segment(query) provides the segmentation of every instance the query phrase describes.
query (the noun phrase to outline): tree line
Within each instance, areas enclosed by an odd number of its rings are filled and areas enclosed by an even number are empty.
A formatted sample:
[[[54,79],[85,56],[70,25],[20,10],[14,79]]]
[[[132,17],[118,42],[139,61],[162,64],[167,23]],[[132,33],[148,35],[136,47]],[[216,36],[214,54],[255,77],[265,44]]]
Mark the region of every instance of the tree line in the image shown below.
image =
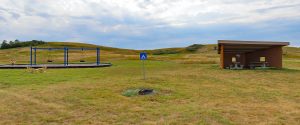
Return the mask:
[[[16,40],[14,41],[10,41],[8,42],[7,40],[3,40],[3,43],[2,41],[0,49],[5,49],[14,48],[23,47],[34,46],[44,44],[47,42],[39,40],[23,41]]]

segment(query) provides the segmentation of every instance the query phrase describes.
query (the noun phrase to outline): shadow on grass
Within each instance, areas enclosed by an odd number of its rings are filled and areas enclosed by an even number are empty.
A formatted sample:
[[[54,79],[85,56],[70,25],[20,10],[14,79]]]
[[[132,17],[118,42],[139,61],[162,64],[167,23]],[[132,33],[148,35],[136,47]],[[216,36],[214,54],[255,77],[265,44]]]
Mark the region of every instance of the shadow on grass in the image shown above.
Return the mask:
[[[300,73],[300,70],[298,69],[292,69],[288,68],[285,68],[281,69],[276,69],[284,72],[289,72]]]
[[[250,69],[235,70],[227,69],[222,69],[218,66],[220,65],[211,65],[207,68],[209,69],[223,71],[238,71],[236,72],[241,71],[274,71],[281,72],[296,73],[300,73],[300,70],[299,69],[285,68],[280,69],[276,68],[266,68]]]

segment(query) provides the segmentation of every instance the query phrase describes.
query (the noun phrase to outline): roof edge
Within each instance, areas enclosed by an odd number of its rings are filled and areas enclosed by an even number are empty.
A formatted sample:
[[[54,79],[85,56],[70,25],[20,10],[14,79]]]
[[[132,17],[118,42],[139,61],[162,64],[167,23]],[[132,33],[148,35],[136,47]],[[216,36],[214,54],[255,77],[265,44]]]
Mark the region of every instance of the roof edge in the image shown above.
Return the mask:
[[[289,42],[285,42],[269,41],[249,41],[233,40],[218,40],[218,44],[220,45],[221,44],[237,44],[242,45],[240,44],[247,45],[276,45],[287,46],[291,44]]]

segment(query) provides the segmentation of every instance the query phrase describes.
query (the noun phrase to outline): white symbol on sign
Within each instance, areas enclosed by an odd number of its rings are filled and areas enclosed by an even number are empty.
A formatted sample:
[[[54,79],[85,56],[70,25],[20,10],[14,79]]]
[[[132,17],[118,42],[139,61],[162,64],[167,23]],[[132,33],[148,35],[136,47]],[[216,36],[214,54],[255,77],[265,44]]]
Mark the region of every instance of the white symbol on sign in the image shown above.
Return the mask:
[[[143,59],[146,59],[146,56],[144,55],[143,54],[141,58]]]

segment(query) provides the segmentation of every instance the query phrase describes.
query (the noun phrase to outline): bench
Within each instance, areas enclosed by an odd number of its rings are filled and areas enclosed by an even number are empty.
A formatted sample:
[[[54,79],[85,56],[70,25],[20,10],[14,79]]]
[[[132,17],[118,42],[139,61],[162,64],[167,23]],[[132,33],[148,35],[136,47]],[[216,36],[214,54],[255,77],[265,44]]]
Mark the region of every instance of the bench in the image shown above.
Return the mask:
[[[250,66],[249,64],[250,69],[255,69],[256,67],[260,67],[265,68],[269,66],[269,63],[267,62],[250,62]]]
[[[239,62],[234,62],[232,66],[231,64],[229,68],[232,69],[238,69],[236,70],[240,69],[244,69],[244,65],[240,65],[242,64]]]

